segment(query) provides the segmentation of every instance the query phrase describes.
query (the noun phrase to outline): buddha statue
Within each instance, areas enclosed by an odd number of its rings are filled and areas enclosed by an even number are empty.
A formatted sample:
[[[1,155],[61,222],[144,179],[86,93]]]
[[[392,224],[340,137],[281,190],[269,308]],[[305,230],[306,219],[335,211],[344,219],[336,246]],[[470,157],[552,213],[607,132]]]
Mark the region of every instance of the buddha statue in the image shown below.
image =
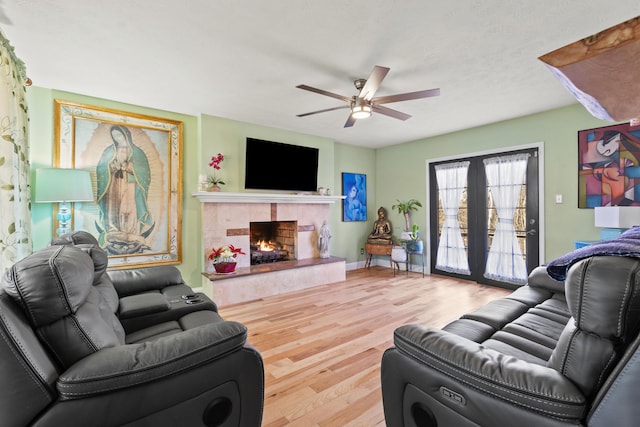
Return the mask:
[[[391,244],[392,238],[392,229],[390,221],[386,217],[386,211],[384,207],[380,207],[377,212],[378,214],[378,219],[374,223],[372,232],[368,235],[367,243],[374,244]]]

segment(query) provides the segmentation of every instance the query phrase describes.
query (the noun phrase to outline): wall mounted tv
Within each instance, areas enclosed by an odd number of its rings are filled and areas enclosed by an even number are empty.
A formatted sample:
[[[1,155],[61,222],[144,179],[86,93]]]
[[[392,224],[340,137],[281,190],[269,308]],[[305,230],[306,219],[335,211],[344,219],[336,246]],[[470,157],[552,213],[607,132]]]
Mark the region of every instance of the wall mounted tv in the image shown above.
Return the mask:
[[[319,149],[258,139],[247,137],[246,146],[245,189],[274,190],[280,190],[300,192],[315,192],[317,188],[318,165]]]

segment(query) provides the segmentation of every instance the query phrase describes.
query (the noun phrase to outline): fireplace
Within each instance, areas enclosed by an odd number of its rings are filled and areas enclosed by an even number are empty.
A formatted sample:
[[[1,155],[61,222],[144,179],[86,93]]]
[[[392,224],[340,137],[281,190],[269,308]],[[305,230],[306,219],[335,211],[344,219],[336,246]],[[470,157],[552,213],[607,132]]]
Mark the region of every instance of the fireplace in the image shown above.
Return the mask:
[[[300,261],[319,257],[319,250],[317,245],[318,231],[324,222],[330,223],[330,205],[337,201],[343,200],[344,196],[333,196],[255,193],[204,192],[196,193],[202,204],[203,255],[205,267],[209,262],[207,258],[210,248],[218,247],[231,244],[247,253],[238,257],[238,268],[251,267],[250,256],[250,248],[254,241],[251,237],[251,223],[281,222],[290,224],[291,235],[288,239],[270,238],[286,246],[290,261]],[[278,264],[288,265],[289,261]]]
[[[203,291],[213,298],[219,307],[292,291],[346,280],[346,267],[344,259],[333,257],[326,259],[320,259],[317,243],[319,230],[323,223],[330,223],[330,205],[342,200],[345,196],[331,196],[287,194],[212,192],[199,192],[193,194],[202,202],[203,264],[208,267],[208,248],[231,244],[242,249],[249,254],[250,242],[250,222],[287,221],[296,225],[293,242],[294,248],[289,250],[289,256],[296,258],[290,261],[257,265],[250,265],[250,255],[239,255],[236,274],[222,275],[203,273],[202,280]]]
[[[277,262],[297,259],[296,253],[297,227],[297,221],[268,221],[266,222],[250,222],[250,264],[252,265]]]

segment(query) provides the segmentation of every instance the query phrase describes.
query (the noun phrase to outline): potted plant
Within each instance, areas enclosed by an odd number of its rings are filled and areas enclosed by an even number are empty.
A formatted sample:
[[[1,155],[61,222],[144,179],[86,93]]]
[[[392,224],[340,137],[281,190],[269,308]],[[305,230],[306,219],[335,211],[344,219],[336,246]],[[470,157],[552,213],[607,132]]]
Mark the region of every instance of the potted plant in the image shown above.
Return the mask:
[[[412,253],[422,253],[423,249],[423,242],[419,238],[419,226],[414,223],[410,232],[408,232],[408,236],[410,240],[406,242],[407,252]]]
[[[417,224],[413,224],[412,229],[408,234],[411,240],[414,241],[418,241],[419,239],[419,227]]]
[[[236,248],[232,245],[217,248],[213,248],[211,253],[209,254],[208,259],[212,261],[216,273],[223,274],[228,274],[234,272],[236,267],[238,254],[245,254],[241,248]]]
[[[207,175],[207,181],[209,184],[209,191],[217,192],[220,191],[220,185],[227,184],[222,179],[217,177],[215,173],[215,170],[219,170],[221,169],[220,165],[224,159],[224,157],[220,152],[216,156],[212,156],[208,166],[214,168],[214,171],[213,175]]]
[[[207,182],[209,185],[209,191],[215,192],[219,192],[220,190],[220,185],[224,185],[225,183],[222,179],[218,178],[215,174],[213,175],[208,175],[207,178]]]
[[[409,218],[411,210],[417,211],[418,207],[422,207],[422,204],[418,201],[414,199],[410,199],[406,201],[397,200],[397,204],[392,205],[392,209],[396,210],[404,216],[405,222],[405,231],[408,232],[410,231],[409,222]]]

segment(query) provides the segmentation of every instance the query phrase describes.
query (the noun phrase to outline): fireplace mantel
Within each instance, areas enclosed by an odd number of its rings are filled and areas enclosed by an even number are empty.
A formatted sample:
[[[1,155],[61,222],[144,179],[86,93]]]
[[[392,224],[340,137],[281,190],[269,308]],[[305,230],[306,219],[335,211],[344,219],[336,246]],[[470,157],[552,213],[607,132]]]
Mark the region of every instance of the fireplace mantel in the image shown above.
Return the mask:
[[[196,192],[191,195],[197,198],[203,203],[280,203],[303,204],[332,204],[345,198],[345,196],[326,196],[310,194],[262,193],[240,192]]]

